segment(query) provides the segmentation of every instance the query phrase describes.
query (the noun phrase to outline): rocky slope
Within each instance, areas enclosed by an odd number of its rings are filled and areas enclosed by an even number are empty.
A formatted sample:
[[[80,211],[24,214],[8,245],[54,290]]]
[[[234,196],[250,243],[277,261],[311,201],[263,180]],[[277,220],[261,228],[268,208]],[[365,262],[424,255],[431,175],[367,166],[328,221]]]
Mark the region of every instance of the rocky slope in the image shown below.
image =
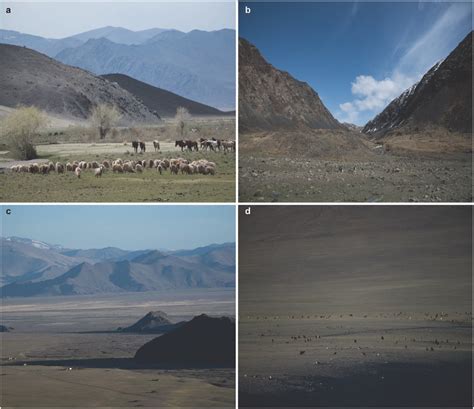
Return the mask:
[[[255,46],[240,37],[239,42],[239,122],[241,130],[270,130],[293,129],[302,127],[316,129],[343,129],[342,125],[336,120],[324,105],[317,94],[309,85],[294,78],[288,73],[278,70],[266,61]]]
[[[446,59],[435,64],[423,77],[420,81],[405,91],[388,105],[383,111],[372,120],[367,123],[363,129],[364,133],[376,138],[383,137],[388,133],[397,131],[406,132],[416,132],[431,127],[440,127],[453,132],[466,133],[472,133],[472,50],[473,32],[470,32],[465,38],[450,54]]]
[[[115,105],[119,111],[124,122],[142,122],[151,123],[159,121],[159,116],[153,113],[130,93],[119,86],[84,70],[63,64],[36,51],[26,48],[12,45],[0,44],[0,104],[9,107],[16,107],[20,105],[35,106],[50,114],[66,118],[85,119],[89,117],[92,108],[96,105],[102,103]]]

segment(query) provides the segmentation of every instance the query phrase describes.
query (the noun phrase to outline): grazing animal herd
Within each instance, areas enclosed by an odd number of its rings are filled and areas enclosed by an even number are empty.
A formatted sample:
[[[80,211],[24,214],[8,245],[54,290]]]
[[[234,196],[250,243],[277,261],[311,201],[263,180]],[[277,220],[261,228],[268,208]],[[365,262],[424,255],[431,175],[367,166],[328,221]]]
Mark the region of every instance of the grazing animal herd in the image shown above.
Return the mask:
[[[183,158],[165,159],[131,160],[123,160],[119,158],[113,161],[105,159],[101,162],[95,161],[88,162],[84,161],[76,161],[65,163],[58,162],[24,164],[20,164],[11,166],[11,171],[19,173],[48,174],[54,172],[61,174],[68,172],[72,172],[80,179],[83,172],[89,169],[93,171],[95,176],[99,178],[107,171],[110,170],[114,173],[142,173],[146,169],[154,169],[161,174],[167,171],[174,175],[182,174],[189,175],[196,174],[211,175],[215,175],[216,171],[216,163],[203,159],[191,161]],[[223,150],[225,152],[230,151],[235,153],[235,141],[220,140],[215,138],[209,139],[202,138],[198,141],[184,140],[179,140],[175,141],[175,147],[179,147],[182,151],[186,150],[190,151],[209,150],[216,152]],[[146,143],[139,141],[131,142],[136,154],[140,148],[140,153],[146,153]],[[154,139],[153,144],[155,152],[160,151],[160,142]]]
[[[183,152],[186,148],[188,151],[199,151],[199,146],[202,150],[206,151],[210,150],[215,152],[223,150],[225,152],[235,152],[236,148],[236,143],[232,140],[222,140],[214,138],[209,139],[201,138],[197,141],[189,140],[175,140],[175,147],[179,147]]]
[[[36,163],[10,166],[11,171],[20,173],[47,174],[54,172],[61,174],[67,172],[73,172],[80,179],[83,172],[89,169],[93,171],[96,177],[101,177],[106,171],[110,170],[114,173],[141,173],[146,169],[154,169],[161,174],[167,171],[175,175],[181,174],[190,175],[194,174],[211,175],[215,175],[216,171],[216,163],[203,159],[192,161],[183,158],[161,159],[137,160],[123,160],[119,158],[115,160],[104,160],[100,163],[97,161],[88,162],[84,161],[75,161],[64,164],[59,162],[55,164],[51,162],[40,164]]]

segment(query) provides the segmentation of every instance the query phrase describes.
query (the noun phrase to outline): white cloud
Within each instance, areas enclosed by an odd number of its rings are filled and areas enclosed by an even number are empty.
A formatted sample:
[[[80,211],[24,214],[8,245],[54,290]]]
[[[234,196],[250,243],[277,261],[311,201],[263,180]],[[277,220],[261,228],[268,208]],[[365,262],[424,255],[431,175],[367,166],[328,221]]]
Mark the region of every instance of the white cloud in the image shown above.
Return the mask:
[[[376,79],[370,75],[359,75],[351,85],[351,89],[354,99],[339,105],[340,111],[338,117],[340,121],[360,124],[369,117],[373,117],[386,107],[388,103],[398,96],[417,81],[437,62],[446,56],[453,48],[453,42],[466,34],[466,24],[470,26],[472,15],[472,5],[468,3],[454,3],[449,5],[431,27],[416,40],[403,54],[391,75],[382,79]],[[402,47],[399,43],[395,48],[393,55]]]
[[[393,76],[385,78],[381,80],[375,80],[372,76],[364,75],[357,76],[351,87],[352,94],[358,97],[351,102],[346,102],[338,106],[343,114],[339,118],[345,122],[349,122],[353,123],[358,121],[361,113],[365,111],[375,112],[383,109],[386,105],[414,83],[416,79],[409,77],[397,72]]]

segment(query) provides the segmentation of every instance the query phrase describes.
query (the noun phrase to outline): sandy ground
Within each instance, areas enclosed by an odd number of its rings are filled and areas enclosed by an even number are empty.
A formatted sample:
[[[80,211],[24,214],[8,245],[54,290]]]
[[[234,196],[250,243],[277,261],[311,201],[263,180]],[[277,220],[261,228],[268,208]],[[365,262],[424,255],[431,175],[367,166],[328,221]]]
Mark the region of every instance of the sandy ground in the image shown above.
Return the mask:
[[[182,407],[233,407],[235,397],[235,372],[233,368],[138,368],[131,358],[138,348],[157,336],[150,334],[132,334],[108,332],[120,326],[129,325],[149,311],[160,309],[168,313],[176,321],[189,318],[201,312],[218,315],[234,315],[233,291],[219,290],[198,292],[186,291],[174,295],[159,293],[127,294],[104,297],[63,297],[4,300],[2,307],[2,321],[15,329],[10,332],[0,334],[2,367],[0,374],[2,382],[1,407],[62,407],[66,406],[85,407],[159,407],[163,406]]]
[[[305,406],[350,407],[471,406],[472,394],[471,354],[472,342],[471,214],[470,209],[451,206],[331,206],[252,206],[250,216],[239,213],[239,406]]]

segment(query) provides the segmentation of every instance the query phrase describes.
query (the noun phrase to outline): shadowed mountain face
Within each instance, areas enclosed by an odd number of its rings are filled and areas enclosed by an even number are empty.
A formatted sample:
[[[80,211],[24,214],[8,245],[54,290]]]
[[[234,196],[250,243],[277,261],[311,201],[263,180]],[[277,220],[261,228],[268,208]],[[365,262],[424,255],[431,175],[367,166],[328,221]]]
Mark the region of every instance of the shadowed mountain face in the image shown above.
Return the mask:
[[[56,251],[37,249],[38,254],[34,253],[31,257],[27,256],[34,251],[30,248],[22,250],[23,258],[22,276],[17,277],[1,276],[6,284],[1,289],[2,296],[22,297],[48,295],[102,294],[106,293],[155,291],[159,290],[197,288],[235,287],[235,247],[233,243],[203,248],[201,256],[196,257],[192,255],[179,256],[154,250],[126,252],[120,249],[110,248],[95,250],[76,250],[60,249]],[[5,257],[6,272],[16,268],[17,257]],[[55,274],[51,273],[41,276],[37,271],[50,265]],[[71,264],[64,266],[64,260]],[[42,262],[38,267],[37,258]],[[49,258],[50,264],[43,262]],[[67,256],[61,253],[72,255]]]
[[[176,323],[176,324],[171,321],[167,315],[167,314],[161,311],[152,311],[148,313],[134,324],[128,327],[124,328],[119,328],[119,331],[123,332],[144,333],[165,333],[175,329],[184,324],[184,322]]]
[[[288,73],[278,70],[266,61],[255,46],[240,37],[239,42],[239,121],[240,127],[243,131],[256,130],[277,130],[306,128],[319,129],[345,129],[331,114],[321,101],[318,95],[309,85],[294,78]]]
[[[117,84],[128,91],[147,106],[151,111],[155,112],[161,117],[175,117],[178,107],[185,107],[192,115],[199,116],[221,116],[229,114],[212,107],[196,102],[173,93],[150,85],[144,82],[136,80],[126,75],[120,74],[106,74],[101,77]]]
[[[364,126],[363,132],[377,138],[393,131],[406,131],[421,130],[428,127],[437,126],[454,132],[467,133],[472,133],[472,50],[473,32],[471,31],[466,37],[451,53],[445,60],[438,63],[429,70],[419,82],[404,92],[394,100],[378,115]]]
[[[2,91],[0,95],[0,105],[15,108],[20,105],[28,106],[33,105],[51,114],[68,118],[87,119],[90,115],[92,108],[98,104],[103,103],[115,105],[125,121],[154,123],[159,121],[159,116],[154,114],[131,94],[117,85],[81,69],[68,66],[35,51],[22,47],[10,45],[0,44],[0,87]]]
[[[212,318],[203,314],[194,318],[180,327],[149,342],[141,347],[135,354],[135,359],[142,363],[174,365],[235,367],[235,323],[228,317]]]

